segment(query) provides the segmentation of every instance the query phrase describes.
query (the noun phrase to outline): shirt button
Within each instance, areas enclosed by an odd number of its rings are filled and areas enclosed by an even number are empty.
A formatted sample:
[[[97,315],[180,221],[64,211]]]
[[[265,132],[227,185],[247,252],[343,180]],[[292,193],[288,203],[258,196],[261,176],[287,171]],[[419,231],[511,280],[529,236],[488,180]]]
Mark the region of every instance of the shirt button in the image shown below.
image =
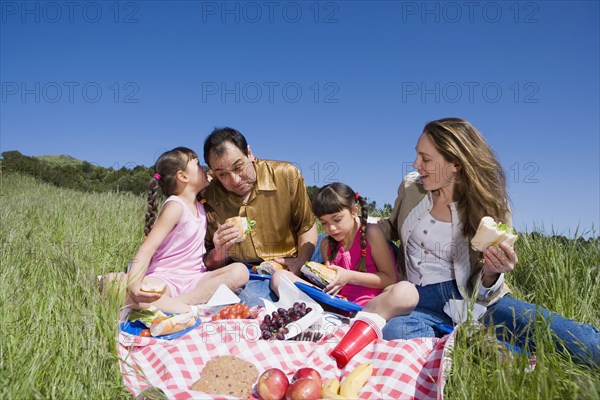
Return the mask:
[[[434,219],[431,219],[431,222],[432,224],[436,222]]]
[[[423,234],[427,234],[429,232],[427,230],[423,230]]]

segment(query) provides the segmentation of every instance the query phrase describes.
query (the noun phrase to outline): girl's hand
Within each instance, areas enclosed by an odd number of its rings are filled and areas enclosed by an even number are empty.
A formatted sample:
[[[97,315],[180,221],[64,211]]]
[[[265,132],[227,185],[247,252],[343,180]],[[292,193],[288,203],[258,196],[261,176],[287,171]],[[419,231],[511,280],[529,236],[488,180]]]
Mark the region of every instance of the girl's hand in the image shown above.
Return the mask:
[[[335,295],[350,281],[350,276],[349,271],[344,268],[331,264],[328,261],[324,263],[328,267],[336,270],[336,275],[333,281],[328,284],[323,290],[326,294]]]
[[[484,264],[483,269],[484,273],[496,274],[509,272],[513,270],[518,262],[518,258],[513,248],[508,244],[503,242],[498,246],[490,246],[483,252],[484,260]]]
[[[138,281],[132,283],[127,286],[127,290],[132,300],[138,304],[143,303],[150,303],[155,301],[159,299],[162,295],[161,293],[145,292],[141,290],[141,286],[142,282]]]

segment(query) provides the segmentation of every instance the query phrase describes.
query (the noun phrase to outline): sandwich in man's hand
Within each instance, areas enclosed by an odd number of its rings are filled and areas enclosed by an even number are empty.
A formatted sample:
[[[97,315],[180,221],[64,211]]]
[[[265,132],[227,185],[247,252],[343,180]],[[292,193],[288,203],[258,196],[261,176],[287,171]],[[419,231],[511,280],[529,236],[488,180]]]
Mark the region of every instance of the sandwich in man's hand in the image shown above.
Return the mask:
[[[255,227],[256,223],[255,221],[250,219],[246,217],[235,216],[225,220],[225,223],[230,222],[234,223],[238,230],[238,236],[236,240],[238,243],[245,240],[247,234]]]
[[[511,247],[516,241],[518,236],[510,226],[502,223],[496,223],[492,217],[486,216],[481,219],[481,221],[475,235],[471,240],[471,246],[473,250],[481,252],[491,246],[496,246],[503,242],[507,242]]]
[[[300,271],[306,276],[309,281],[321,288],[326,287],[329,283],[335,279],[336,273],[335,269],[330,268],[323,264],[311,261],[306,263],[302,266]]]

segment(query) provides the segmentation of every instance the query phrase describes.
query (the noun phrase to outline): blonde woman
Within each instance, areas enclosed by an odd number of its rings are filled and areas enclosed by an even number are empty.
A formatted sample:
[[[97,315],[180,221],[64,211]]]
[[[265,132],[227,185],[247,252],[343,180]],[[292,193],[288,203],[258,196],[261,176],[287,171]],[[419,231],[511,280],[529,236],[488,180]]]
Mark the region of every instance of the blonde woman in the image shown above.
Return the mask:
[[[482,217],[488,216],[511,226],[511,217],[504,173],[493,152],[483,137],[468,121],[457,118],[447,118],[428,123],[418,139],[414,164],[415,172],[408,174],[400,185],[392,214],[389,218],[380,222],[387,240],[401,240],[401,247],[397,258],[401,277],[416,285],[419,295],[419,303],[410,315],[392,318],[383,329],[385,339],[409,338],[441,335],[433,327],[439,324],[452,324],[452,319],[442,310],[448,300],[476,297],[477,301],[488,308],[483,320],[485,324],[497,326],[498,336],[505,340],[515,340],[517,345],[523,346],[527,343],[534,349],[532,325],[542,316],[560,341],[559,348],[564,348],[580,363],[600,366],[600,332],[596,328],[567,319],[557,314],[511,297],[503,275],[512,271],[519,260],[511,244],[505,242],[480,252],[471,249],[470,244]]]

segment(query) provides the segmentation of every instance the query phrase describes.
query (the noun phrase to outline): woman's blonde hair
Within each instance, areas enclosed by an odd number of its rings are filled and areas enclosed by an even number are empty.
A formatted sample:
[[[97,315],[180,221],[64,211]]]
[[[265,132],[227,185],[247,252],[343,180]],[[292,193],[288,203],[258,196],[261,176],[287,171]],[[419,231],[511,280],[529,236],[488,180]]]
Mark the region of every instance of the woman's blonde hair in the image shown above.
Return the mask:
[[[446,118],[430,122],[424,127],[423,131],[432,141],[446,161],[457,164],[459,168],[456,177],[457,208],[463,224],[462,231],[465,236],[472,237],[475,233],[482,217],[491,215],[496,221],[507,222],[505,219],[509,212],[509,201],[506,189],[506,179],[505,174],[494,153],[479,131],[466,120],[458,118]]]

